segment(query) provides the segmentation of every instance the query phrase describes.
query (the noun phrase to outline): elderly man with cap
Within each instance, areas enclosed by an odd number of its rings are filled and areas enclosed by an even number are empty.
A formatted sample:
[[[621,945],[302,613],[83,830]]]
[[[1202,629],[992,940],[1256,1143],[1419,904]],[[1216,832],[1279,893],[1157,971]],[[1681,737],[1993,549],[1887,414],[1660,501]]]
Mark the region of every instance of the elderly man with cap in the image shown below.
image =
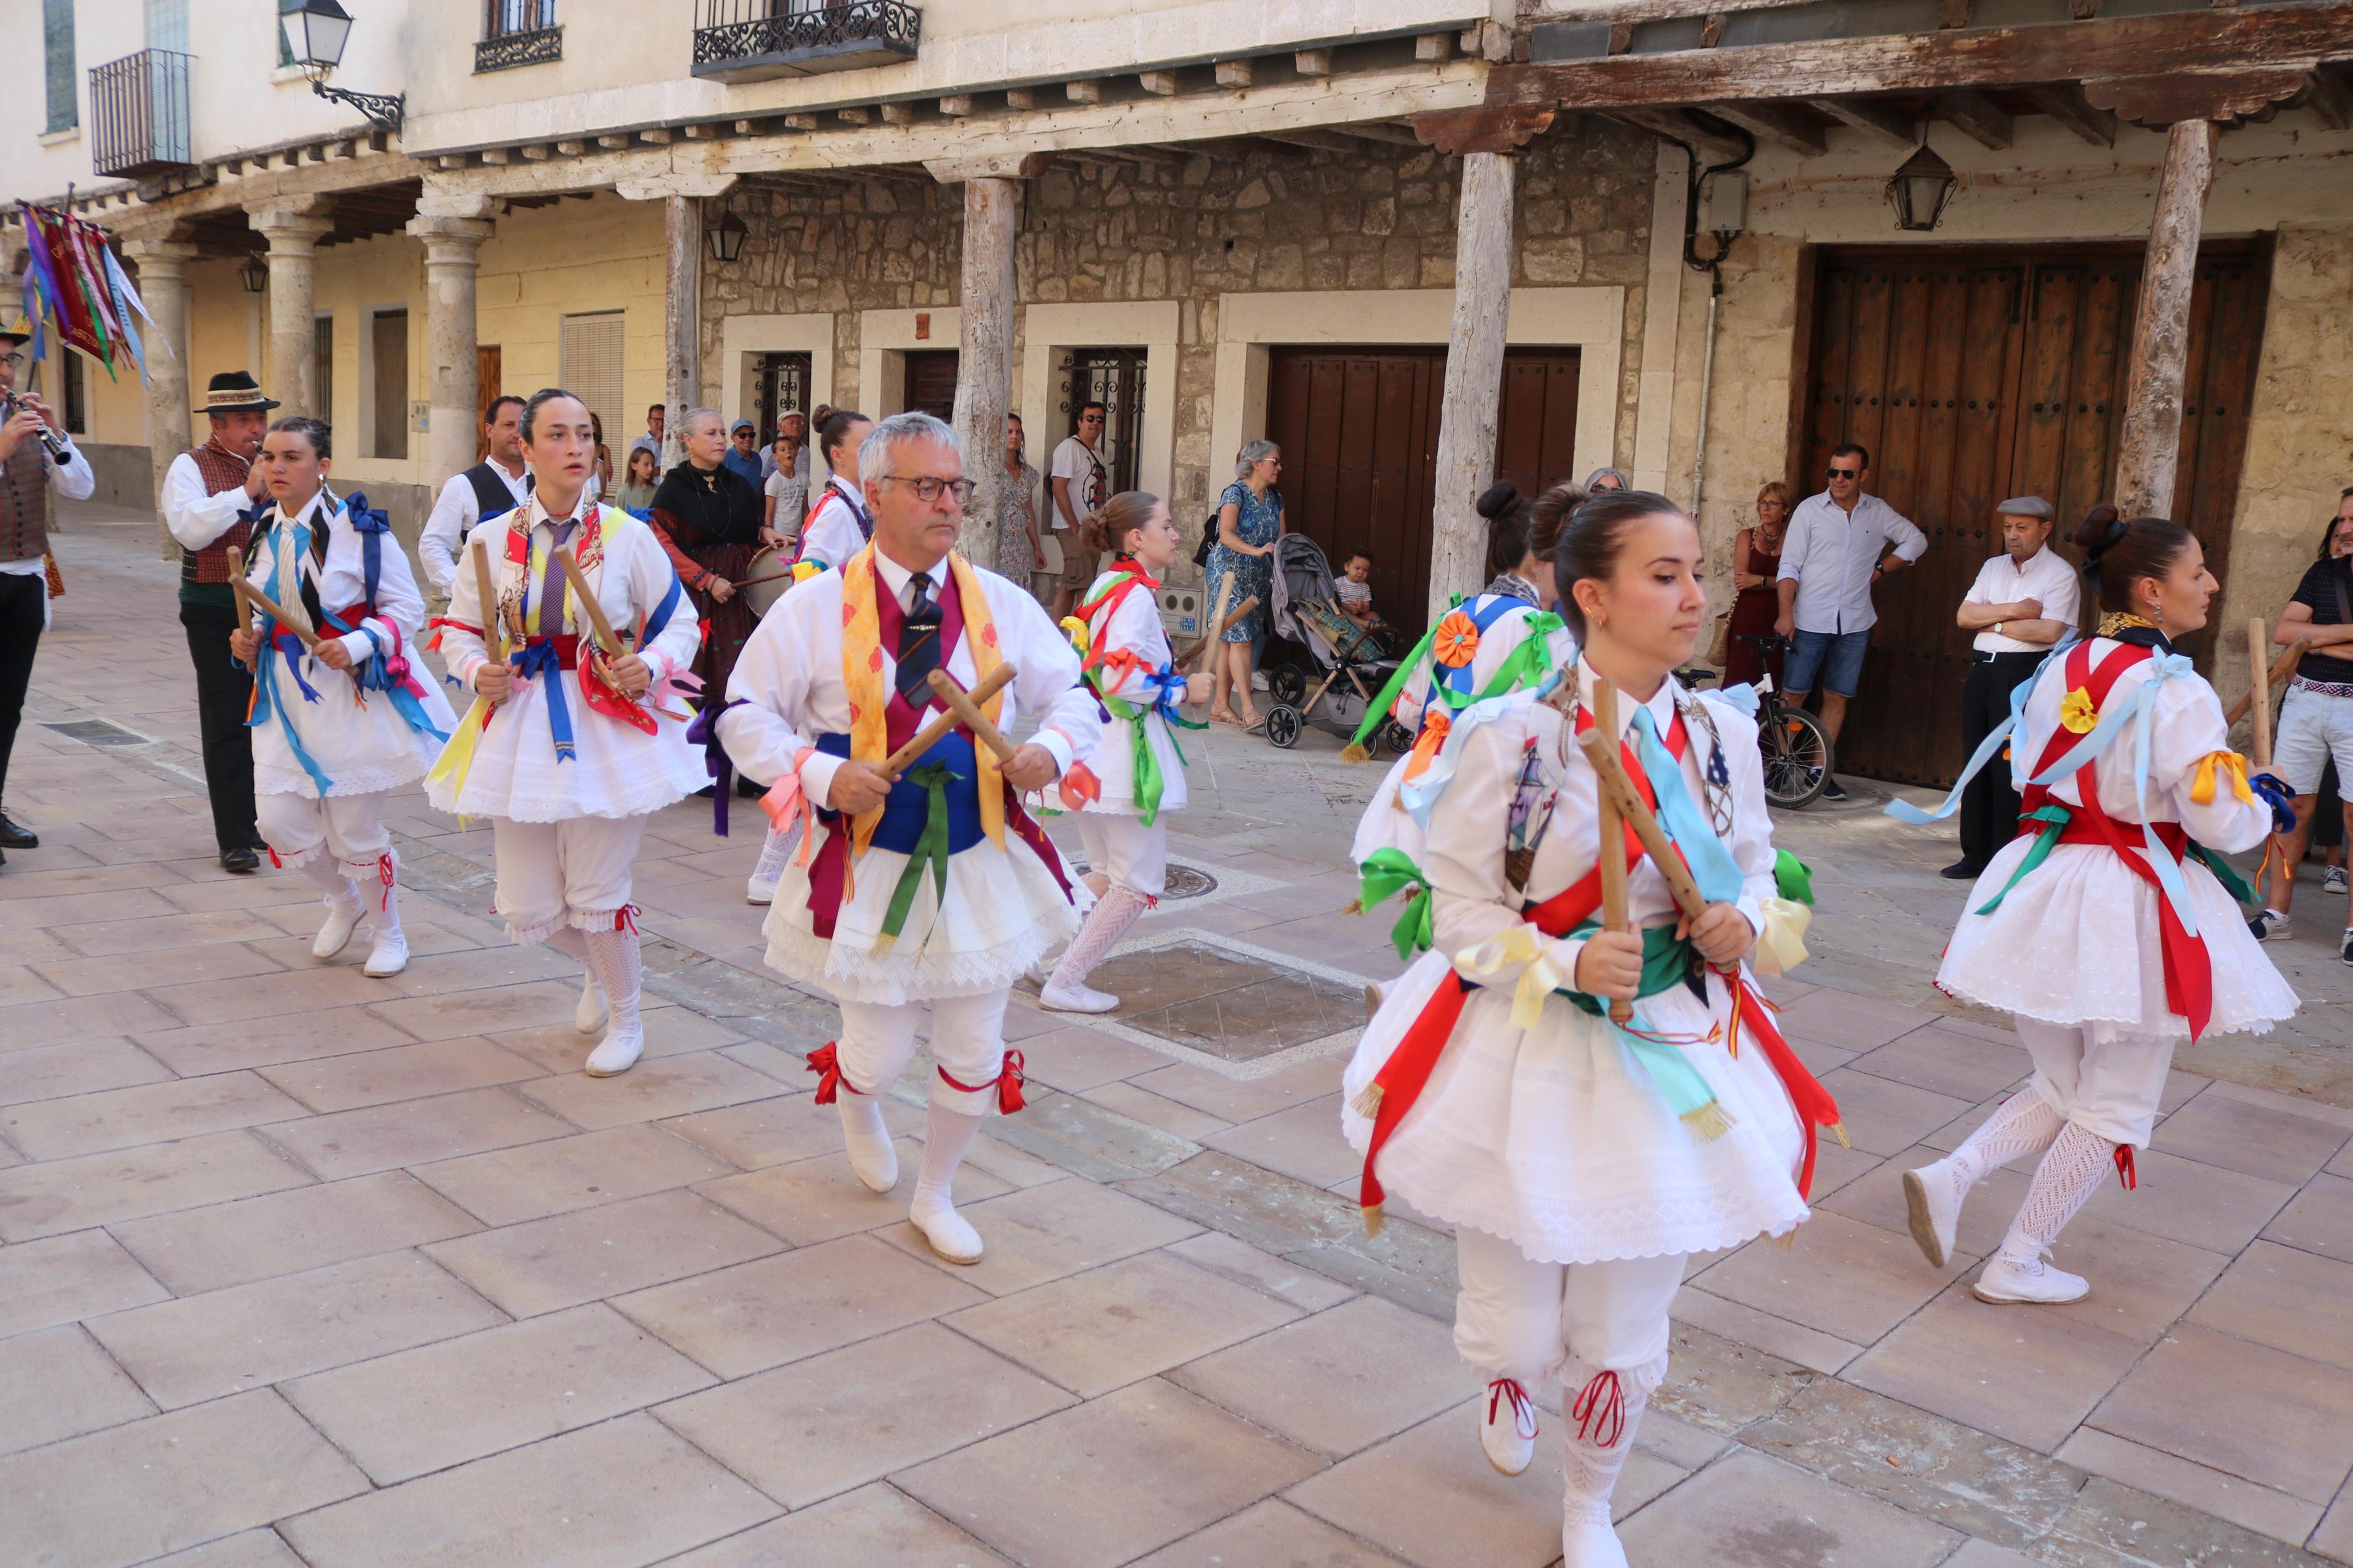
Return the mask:
[[[250,373],[225,372],[212,376],[203,408],[211,426],[206,442],[174,458],[166,472],[159,504],[165,525],[183,549],[179,593],[180,615],[196,674],[202,751],[220,862],[231,873],[258,870],[262,843],[256,826],[254,766],[247,722],[253,677],[230,653],[229,637],[240,624],[230,581],[239,574],[253,520],[268,496],[264,470],[256,460],[269,411],[280,404],[264,396]]]
[[[1977,634],[1964,692],[1964,755],[1971,753],[2009,715],[2012,691],[2031,678],[2054,645],[2076,626],[2079,611],[2079,583],[2076,569],[2049,548],[2054,509],[2039,496],[2006,499],[1996,509],[2005,552],[1985,563],[1957,614],[1957,626]],[[2000,847],[2016,834],[2021,804],[2009,766],[1996,764],[1981,769],[1966,787],[1960,812],[1961,859],[1940,872],[1947,879],[1970,880],[1978,878]]]
[[[37,847],[37,836],[16,823],[4,809],[6,772],[38,641],[48,622],[47,539],[48,489],[52,483],[66,499],[86,499],[94,489],[94,475],[86,458],[71,443],[56,415],[41,400],[15,391],[31,324],[21,316],[0,330],[0,862],[5,862],[5,849]]]
[[[755,493],[760,491],[765,482],[761,455],[757,443],[757,427],[750,419],[739,418],[731,426],[729,448],[721,458],[722,465],[746,479]]]

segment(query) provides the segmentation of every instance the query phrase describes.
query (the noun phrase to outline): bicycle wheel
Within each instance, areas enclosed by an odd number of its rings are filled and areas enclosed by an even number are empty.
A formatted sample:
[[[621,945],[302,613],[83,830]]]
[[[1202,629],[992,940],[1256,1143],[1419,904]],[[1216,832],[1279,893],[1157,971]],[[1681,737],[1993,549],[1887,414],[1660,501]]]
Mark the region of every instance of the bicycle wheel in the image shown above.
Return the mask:
[[[1814,715],[1804,710],[1772,705],[1760,716],[1759,742],[1766,794],[1772,805],[1791,810],[1810,804],[1820,795],[1832,775],[1832,746],[1827,731]]]

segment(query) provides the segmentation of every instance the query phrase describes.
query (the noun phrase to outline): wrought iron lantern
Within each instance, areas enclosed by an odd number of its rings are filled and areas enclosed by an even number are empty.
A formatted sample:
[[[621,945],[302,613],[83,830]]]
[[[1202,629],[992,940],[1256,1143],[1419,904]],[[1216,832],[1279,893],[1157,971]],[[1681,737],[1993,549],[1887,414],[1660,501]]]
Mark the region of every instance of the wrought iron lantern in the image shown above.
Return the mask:
[[[1924,233],[1935,230],[1957,187],[1957,177],[1948,163],[1928,146],[1924,133],[1921,143],[1887,183],[1884,193],[1895,215],[1898,229]]]
[[[237,273],[245,291],[251,294],[262,294],[265,290],[269,275],[267,261],[262,254],[257,251],[250,254],[238,268]]]
[[[721,218],[706,226],[706,237],[713,259],[723,264],[732,264],[739,258],[749,232],[748,226],[732,208],[731,205],[723,208]]]
[[[353,20],[336,0],[301,0],[298,5],[281,12],[280,25],[289,56],[311,79],[315,95],[358,109],[373,124],[396,134],[403,127],[405,95],[383,95],[356,92],[327,85],[324,78],[339,67]]]

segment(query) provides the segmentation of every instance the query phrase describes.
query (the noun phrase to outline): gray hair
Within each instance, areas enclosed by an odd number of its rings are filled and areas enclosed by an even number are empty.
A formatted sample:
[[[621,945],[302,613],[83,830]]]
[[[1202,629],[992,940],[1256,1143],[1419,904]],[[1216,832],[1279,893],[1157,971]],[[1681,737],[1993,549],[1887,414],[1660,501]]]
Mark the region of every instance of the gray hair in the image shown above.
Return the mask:
[[[953,426],[934,416],[920,411],[910,411],[886,417],[873,426],[858,448],[858,465],[862,484],[884,476],[892,449],[902,444],[919,441],[944,445],[962,457],[961,447]]]
[[[1237,479],[1247,479],[1257,464],[1279,454],[1280,448],[1276,443],[1263,438],[1246,443],[1238,455],[1236,475]]]
[[[717,410],[707,407],[696,406],[685,409],[680,419],[679,433],[681,437],[695,430],[702,420],[707,419],[720,424],[723,430],[725,424],[724,418]]]
[[[1600,481],[1606,478],[1616,479],[1620,489],[1631,489],[1630,482],[1623,472],[1612,467],[1603,467],[1596,469],[1587,476],[1582,488],[1589,493],[1595,491]]]

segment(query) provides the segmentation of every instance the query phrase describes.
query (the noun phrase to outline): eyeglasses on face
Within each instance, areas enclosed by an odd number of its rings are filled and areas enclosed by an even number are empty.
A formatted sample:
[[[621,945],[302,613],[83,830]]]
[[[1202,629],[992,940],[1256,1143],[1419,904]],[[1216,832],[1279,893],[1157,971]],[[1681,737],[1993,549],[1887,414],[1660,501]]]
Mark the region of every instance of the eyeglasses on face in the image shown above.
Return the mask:
[[[0,354],[0,364],[14,366],[22,364],[26,358],[25,354],[16,351]]]
[[[1828,469],[1828,476],[1832,479],[1851,479],[1860,478],[1861,468],[1843,468],[1832,467]]]
[[[886,480],[909,484],[922,502],[928,505],[938,501],[944,491],[953,494],[960,506],[968,503],[976,487],[975,481],[968,479],[944,479],[930,477],[913,477],[888,475],[881,477]]]
[[[1081,424],[1100,425],[1104,423],[1104,416],[1099,414],[1089,414],[1082,416]]]

